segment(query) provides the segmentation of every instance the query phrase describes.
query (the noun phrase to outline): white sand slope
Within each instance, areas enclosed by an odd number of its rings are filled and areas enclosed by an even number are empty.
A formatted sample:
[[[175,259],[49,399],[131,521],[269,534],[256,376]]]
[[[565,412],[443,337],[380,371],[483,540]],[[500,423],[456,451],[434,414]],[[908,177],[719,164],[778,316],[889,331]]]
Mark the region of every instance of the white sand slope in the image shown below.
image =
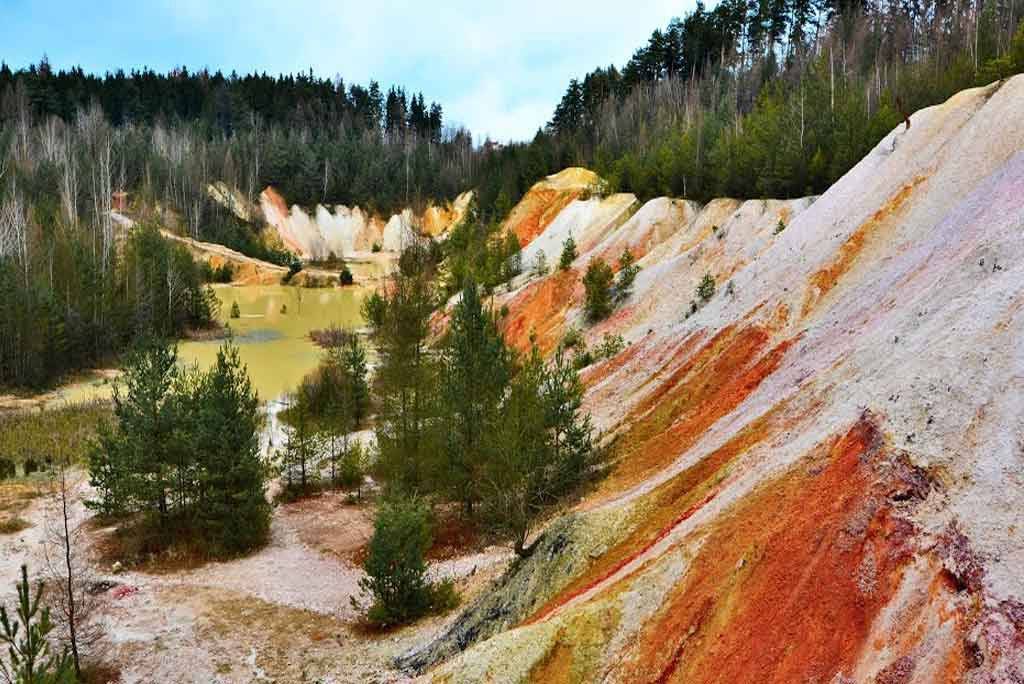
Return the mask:
[[[620,355],[586,370],[587,405],[605,436],[620,435],[618,467],[576,510],[568,532],[552,533],[532,559],[518,566],[498,592],[470,609],[451,631],[404,662],[417,669],[444,660],[427,675],[437,681],[784,682],[1024,682],[1024,213],[1024,76],[1003,83],[960,93],[944,104],[913,114],[911,129],[899,127],[822,197],[784,201],[717,200],[705,206],[661,198],[648,203],[624,222],[605,220],[606,200],[572,201],[525,250],[547,252],[572,229],[585,236],[575,271],[525,279],[499,303],[510,306],[504,329],[513,343],[525,347],[531,330],[549,351],[570,325],[583,326],[580,274],[594,255],[613,260],[627,246],[643,258],[633,293],[608,320],[584,330],[591,345],[608,333],[621,334],[630,344]],[[706,273],[716,280],[716,293],[705,303],[695,290]]]

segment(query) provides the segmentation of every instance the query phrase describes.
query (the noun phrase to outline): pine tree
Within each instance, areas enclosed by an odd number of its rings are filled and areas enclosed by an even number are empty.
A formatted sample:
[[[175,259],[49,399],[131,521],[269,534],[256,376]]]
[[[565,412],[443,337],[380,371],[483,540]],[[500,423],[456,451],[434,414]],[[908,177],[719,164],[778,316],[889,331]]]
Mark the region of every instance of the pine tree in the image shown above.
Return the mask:
[[[614,278],[614,274],[610,266],[601,258],[594,258],[590,263],[583,279],[585,290],[585,308],[588,320],[595,322],[605,318],[612,312],[612,294],[611,289]]]
[[[342,363],[347,382],[348,393],[350,397],[351,423],[352,429],[359,429],[363,423],[369,408],[369,389],[367,379],[368,372],[365,349],[356,334],[350,332],[347,344],[342,354]]]
[[[500,419],[493,430],[491,439],[493,455],[487,462],[483,480],[489,517],[494,525],[511,536],[515,552],[522,556],[529,553],[526,543],[532,524],[548,497],[554,494],[549,490],[552,449],[545,423],[545,408],[541,393],[544,380],[544,365],[535,347],[523,367],[518,369],[502,407]]]
[[[560,258],[560,269],[564,271],[570,269],[577,256],[577,252],[576,243],[571,235],[566,238],[563,244],[563,248]]]
[[[96,443],[89,455],[91,484],[97,491],[98,499],[90,502],[91,506],[104,513],[121,513],[140,509],[157,510],[161,523],[166,522],[172,504],[168,494],[173,486],[171,469],[179,425],[175,403],[168,399],[178,374],[176,347],[164,341],[151,339],[143,342],[127,356],[121,381],[115,384],[112,399],[116,426],[101,425]]]
[[[629,297],[632,291],[632,287],[636,277],[640,269],[636,263],[631,251],[627,248],[623,250],[619,260],[619,267],[614,288],[616,301],[622,301]]]
[[[229,338],[218,351],[215,364],[203,377],[194,400],[195,421],[192,442],[197,452],[197,465],[201,473],[202,502],[197,511],[206,538],[215,548],[215,555],[233,554],[257,547],[265,541],[269,532],[271,510],[265,495],[267,468],[260,455],[259,436],[262,420],[258,397],[240,357],[237,345]]]
[[[386,500],[378,510],[374,529],[364,567],[366,575],[359,584],[374,598],[367,615],[371,622],[384,626],[400,624],[418,618],[430,610],[433,598],[427,575],[425,556],[432,542],[432,533],[427,509],[417,498]]]
[[[513,378],[500,410],[500,418],[490,434],[492,453],[484,469],[484,499],[491,522],[500,530],[511,536],[514,550],[520,556],[529,555],[537,543],[526,544],[532,528],[544,510],[581,483],[596,463],[589,416],[580,414],[584,389],[572,362],[559,350],[550,365],[545,365],[538,348],[534,347]]]
[[[375,378],[375,388],[379,406],[376,433],[379,457],[378,466],[389,486],[408,492],[425,491],[437,450],[435,423],[432,418],[436,412],[437,364],[428,350],[427,344],[435,298],[426,251],[416,245],[403,252],[398,269],[385,289],[364,302],[363,315],[372,328],[379,360]]]
[[[8,661],[0,658],[0,676],[12,684],[73,684],[77,681],[73,662],[66,649],[60,654],[53,654],[48,638],[54,627],[51,621],[49,608],[40,606],[44,591],[43,583],[39,583],[34,596],[28,579],[27,566],[21,565],[21,579],[17,585],[18,603],[13,619],[4,606],[0,606],[0,645],[6,646]]]

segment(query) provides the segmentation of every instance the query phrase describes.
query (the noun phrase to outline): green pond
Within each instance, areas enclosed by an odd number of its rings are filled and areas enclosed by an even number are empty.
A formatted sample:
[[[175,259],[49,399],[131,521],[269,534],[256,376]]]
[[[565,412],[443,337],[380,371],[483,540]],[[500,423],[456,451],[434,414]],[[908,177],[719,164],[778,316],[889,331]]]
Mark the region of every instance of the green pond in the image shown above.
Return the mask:
[[[334,325],[355,328],[363,326],[360,310],[362,299],[371,290],[359,287],[308,289],[275,285],[263,286],[218,286],[214,289],[221,303],[221,319],[231,327],[243,361],[262,400],[272,400],[295,388],[301,378],[316,367],[323,352],[309,340],[308,332]],[[184,341],[178,345],[179,356],[183,363],[197,363],[204,368],[213,363],[222,340]],[[54,398],[59,401],[76,401],[110,396],[110,385],[105,381],[96,380],[72,384],[59,390]],[[235,319],[228,318],[234,302],[239,305],[240,317]]]

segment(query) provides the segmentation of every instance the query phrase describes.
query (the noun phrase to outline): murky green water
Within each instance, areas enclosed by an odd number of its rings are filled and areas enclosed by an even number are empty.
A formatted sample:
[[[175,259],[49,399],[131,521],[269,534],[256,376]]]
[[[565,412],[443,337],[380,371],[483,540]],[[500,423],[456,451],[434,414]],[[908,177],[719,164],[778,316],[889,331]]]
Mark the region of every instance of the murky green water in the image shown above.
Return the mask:
[[[216,291],[221,303],[221,319],[230,325],[244,362],[262,401],[273,399],[295,388],[300,379],[317,366],[323,352],[307,338],[310,331],[336,325],[353,328],[363,326],[360,310],[362,299],[371,290],[357,287],[321,289],[307,289],[275,285],[271,286],[218,286]],[[213,362],[222,340],[204,342],[188,341],[179,344],[179,356],[183,363],[196,363],[205,368]],[[70,385],[55,393],[57,401],[77,401],[110,396],[110,386],[107,382],[93,381]],[[233,302],[238,302],[241,316],[235,320],[229,318]]]

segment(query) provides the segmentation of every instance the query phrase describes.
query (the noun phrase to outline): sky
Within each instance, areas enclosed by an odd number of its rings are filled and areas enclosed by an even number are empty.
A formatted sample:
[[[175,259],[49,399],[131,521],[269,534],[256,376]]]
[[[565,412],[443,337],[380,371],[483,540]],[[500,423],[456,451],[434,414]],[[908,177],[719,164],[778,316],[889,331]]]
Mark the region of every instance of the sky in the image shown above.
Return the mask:
[[[480,141],[485,135],[499,141],[528,139],[550,116],[570,80],[604,64],[622,65],[652,32],[693,7],[695,0],[639,0],[611,3],[595,0],[438,1],[336,0],[327,3],[308,0],[133,0],[46,0],[0,0],[0,58],[14,68],[38,62],[45,52],[55,69],[78,65],[92,73],[146,66],[164,72],[176,66],[274,73],[309,71],[323,77],[342,76],[347,83],[367,83],[374,78],[384,86],[401,85],[443,105],[446,123],[466,125]]]

